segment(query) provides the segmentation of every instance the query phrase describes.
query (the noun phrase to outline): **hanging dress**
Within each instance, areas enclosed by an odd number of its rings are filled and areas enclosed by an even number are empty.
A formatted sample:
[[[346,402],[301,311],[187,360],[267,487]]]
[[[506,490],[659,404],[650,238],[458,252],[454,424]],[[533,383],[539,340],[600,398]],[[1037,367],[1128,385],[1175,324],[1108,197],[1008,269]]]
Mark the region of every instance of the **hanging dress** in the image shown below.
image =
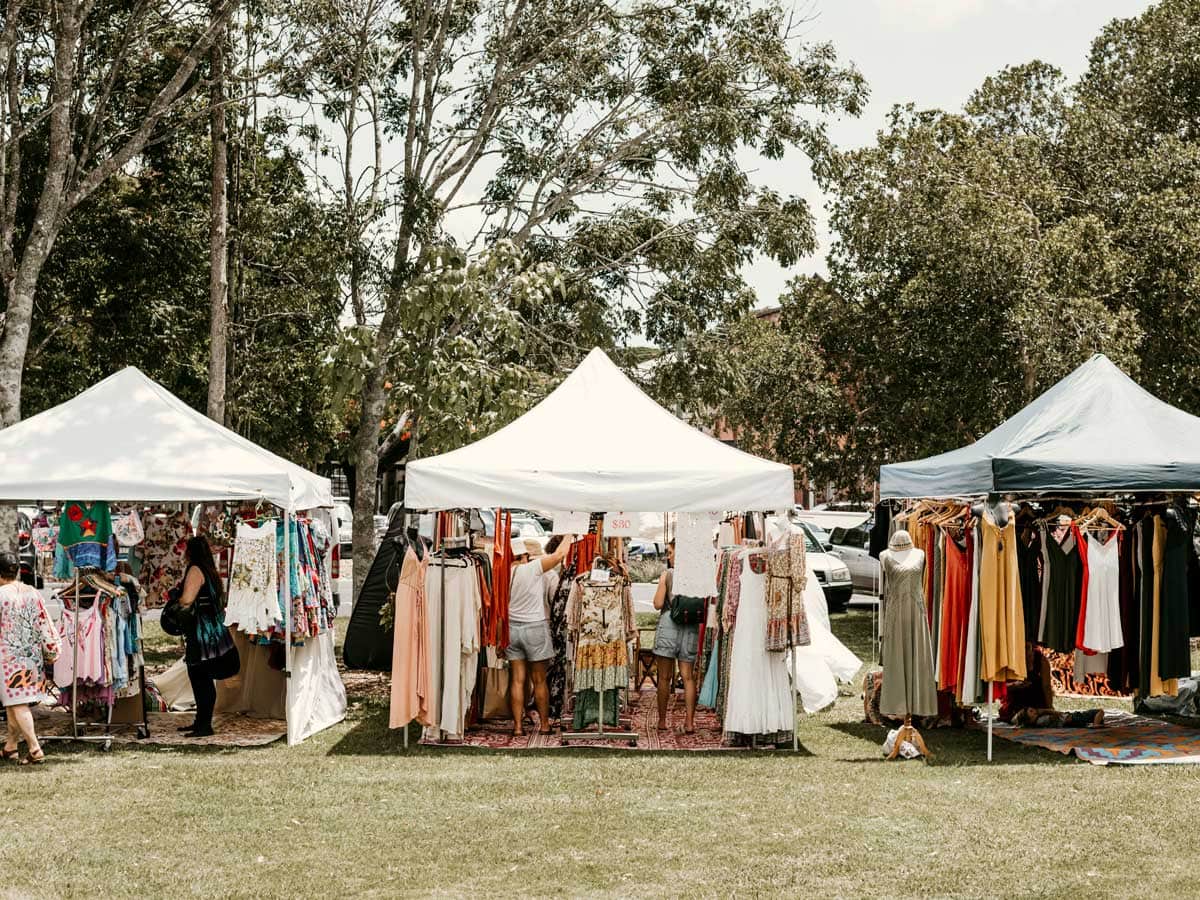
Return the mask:
[[[1022,681],[1026,677],[1025,630],[1017,558],[1017,537],[1015,524],[1011,517],[1003,529],[993,521],[989,511],[985,509],[980,521],[982,558],[980,564],[980,625],[982,654],[981,679],[986,682]]]
[[[970,613],[971,595],[971,581],[970,560],[966,543],[960,544],[951,535],[947,535],[944,548],[946,571],[939,646],[938,686],[940,690],[957,690],[960,686],[966,632]]]
[[[268,520],[258,527],[244,522],[238,523],[234,544],[230,578],[230,586],[225,617],[227,625],[251,635],[265,633],[282,624],[278,599],[276,555],[276,520]]]
[[[1083,541],[1087,556],[1088,577],[1087,586],[1087,614],[1083,624],[1083,648],[1098,653],[1105,653],[1122,647],[1124,643],[1120,610],[1120,533],[1114,530],[1107,541],[1100,540],[1089,534],[1084,534]]]
[[[901,556],[890,550],[881,555],[882,592],[881,631],[882,642],[883,684],[880,699],[880,710],[884,715],[893,717],[916,716],[932,716],[937,714],[937,693],[931,644],[924,599],[927,566],[925,552],[914,548]]]
[[[1188,512],[1171,507],[1162,518],[1164,528],[1163,537],[1160,616],[1159,675],[1164,678],[1189,677],[1191,672],[1188,583],[1188,558],[1192,550],[1192,523]]]
[[[767,610],[767,574],[753,571],[743,557],[735,562],[743,568],[740,574],[740,593],[735,630],[732,636],[728,670],[728,688],[723,726],[727,737],[735,735],[762,735],[768,742],[785,740],[794,729],[794,711],[789,680],[787,655],[766,650],[768,617]]]
[[[429,560],[428,552],[420,560],[411,546],[407,545],[396,589],[395,600],[389,728],[405,727],[414,720],[424,726],[431,725],[431,677],[428,612],[426,597],[426,583]]]
[[[1080,613],[1082,580],[1083,569],[1078,547],[1070,531],[1062,543],[1051,533],[1046,533],[1043,548],[1048,567],[1045,577],[1045,625],[1042,637],[1043,644],[1058,652],[1069,653],[1075,649],[1077,625]]]

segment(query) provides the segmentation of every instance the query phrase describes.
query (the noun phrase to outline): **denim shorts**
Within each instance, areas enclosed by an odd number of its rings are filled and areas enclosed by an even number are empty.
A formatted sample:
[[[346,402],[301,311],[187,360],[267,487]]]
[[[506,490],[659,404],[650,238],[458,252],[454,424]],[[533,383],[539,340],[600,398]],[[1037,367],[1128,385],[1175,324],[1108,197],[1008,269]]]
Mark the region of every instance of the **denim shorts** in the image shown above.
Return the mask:
[[[532,662],[546,661],[554,657],[555,653],[548,622],[544,620],[539,622],[511,622],[509,626],[509,642],[505,652],[505,658],[509,660],[524,660]]]
[[[669,610],[664,609],[660,615],[655,635],[653,651],[655,656],[679,660],[683,662],[694,663],[697,657],[699,630],[699,624],[689,625],[679,625],[671,619]]]

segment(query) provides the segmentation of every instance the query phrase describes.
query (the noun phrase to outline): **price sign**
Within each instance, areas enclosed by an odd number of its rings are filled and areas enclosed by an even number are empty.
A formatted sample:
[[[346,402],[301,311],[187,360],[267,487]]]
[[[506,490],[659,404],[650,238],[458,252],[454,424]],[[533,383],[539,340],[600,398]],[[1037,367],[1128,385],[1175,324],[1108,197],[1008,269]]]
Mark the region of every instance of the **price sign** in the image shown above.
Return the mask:
[[[558,511],[553,514],[552,532],[556,534],[564,534],[585,535],[590,531],[590,516],[589,512],[565,511]]]
[[[604,537],[629,537],[636,536],[638,527],[639,517],[636,513],[610,512],[605,515],[603,527]]]

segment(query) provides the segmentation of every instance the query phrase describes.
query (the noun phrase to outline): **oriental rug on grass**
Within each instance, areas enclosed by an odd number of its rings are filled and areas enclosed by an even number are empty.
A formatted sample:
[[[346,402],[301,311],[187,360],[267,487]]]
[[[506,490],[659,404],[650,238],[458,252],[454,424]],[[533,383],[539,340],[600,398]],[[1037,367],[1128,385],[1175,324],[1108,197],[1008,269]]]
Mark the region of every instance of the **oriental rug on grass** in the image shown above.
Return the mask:
[[[1097,727],[1073,728],[1019,728],[999,723],[994,724],[994,736],[1026,745],[1038,747],[1068,755],[1072,753],[1080,759],[1097,765],[1120,764],[1163,764],[1200,763],[1200,730],[1120,711],[1106,710],[1104,725]]]
[[[632,747],[625,741],[604,739],[588,740],[573,740],[565,746],[560,737],[563,731],[573,731],[569,717],[556,724],[550,735],[536,734],[536,724],[527,722],[527,735],[513,737],[511,721],[490,721],[468,729],[463,739],[437,742],[422,738],[421,743],[426,746],[475,747],[502,750],[570,750],[577,748],[606,748],[634,751],[725,751],[751,749],[747,747],[731,747],[723,744],[721,725],[713,711],[701,708],[696,711],[696,730],[694,734],[683,734],[684,708],[682,694],[676,693],[672,698],[668,713],[668,729],[657,729],[657,700],[655,691],[650,689],[640,692],[631,692],[629,709],[622,708],[620,716],[620,730],[636,731],[638,736],[636,746]],[[594,730],[596,726],[592,725],[585,730]]]
[[[178,731],[179,727],[193,722],[194,714],[152,712],[147,715],[150,733],[148,738],[138,738],[134,726],[114,723],[111,736],[113,743],[146,746],[240,748],[265,746],[286,736],[286,722],[278,719],[262,719],[236,714],[217,714],[214,718],[214,734],[206,737],[192,738]],[[35,712],[38,735],[49,737],[69,737],[72,731],[70,710],[40,708]],[[92,726],[80,733],[90,738],[105,736],[104,728]],[[94,720],[81,717],[80,722],[90,722]]]

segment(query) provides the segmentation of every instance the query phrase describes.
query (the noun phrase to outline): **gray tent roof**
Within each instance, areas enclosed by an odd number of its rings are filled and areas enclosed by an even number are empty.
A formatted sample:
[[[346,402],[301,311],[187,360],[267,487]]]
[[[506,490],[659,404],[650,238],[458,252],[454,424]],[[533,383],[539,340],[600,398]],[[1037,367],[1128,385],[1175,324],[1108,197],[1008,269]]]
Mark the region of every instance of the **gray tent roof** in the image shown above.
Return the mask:
[[[989,493],[1062,491],[1067,492],[1129,491],[1156,492],[1200,490],[1200,420],[1159,400],[1138,385],[1105,356],[1097,354],[1026,407],[972,445],[922,460],[882,466],[880,491],[883,498],[973,496]]]

